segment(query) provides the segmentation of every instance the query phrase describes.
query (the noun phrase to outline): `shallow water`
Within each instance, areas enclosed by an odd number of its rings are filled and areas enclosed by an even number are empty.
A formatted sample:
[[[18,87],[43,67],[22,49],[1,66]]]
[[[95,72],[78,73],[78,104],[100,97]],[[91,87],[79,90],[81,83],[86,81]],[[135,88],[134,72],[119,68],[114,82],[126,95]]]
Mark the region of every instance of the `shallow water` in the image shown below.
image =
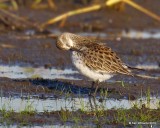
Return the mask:
[[[139,64],[135,66],[136,68],[149,70],[153,70],[160,69],[160,66],[156,64],[151,64],[139,65]]]
[[[160,39],[160,31],[159,30],[155,30],[141,31],[133,30],[129,30],[127,31],[122,31],[121,36],[121,37],[133,39]]]
[[[138,39],[160,39],[160,30],[152,29],[154,30],[145,30],[143,31],[131,29],[129,30],[125,30],[119,31],[111,30],[107,33],[100,32],[96,33],[91,32],[93,33],[86,32],[88,33],[82,32],[84,33],[76,33],[83,36],[89,36],[96,37],[98,36],[100,38],[106,38],[111,36],[117,38],[117,39],[120,38]],[[27,30],[25,33],[26,35],[31,36],[36,34],[35,30]],[[63,33],[58,30],[51,30],[50,32],[54,34],[58,34],[56,35]]]
[[[137,39],[160,39],[160,31],[154,31],[156,30],[150,31],[143,31],[133,30],[129,30],[127,31],[123,30],[122,32],[114,32],[114,34],[109,35],[111,34],[101,33],[77,33],[83,36],[87,36],[96,37],[98,36],[100,38],[106,38],[112,36],[112,38],[115,37],[117,39],[122,38]]]
[[[63,70],[54,68],[48,69],[47,69],[43,67],[35,67],[22,67],[18,66],[0,65],[0,77],[5,77],[13,79],[18,79],[35,78],[52,79],[65,79],[74,80],[78,80],[82,79],[78,71],[76,71],[72,69],[65,69]],[[159,65],[153,64],[150,65],[148,64],[144,65],[140,65],[134,66],[141,69],[151,70],[160,69]],[[158,76],[160,76],[159,74]],[[157,74],[156,75],[157,77]]]
[[[150,97],[150,99],[145,98],[145,97],[137,99],[137,100],[130,101],[126,99],[117,100],[115,99],[111,99],[107,98],[103,99],[103,102],[99,102],[99,98],[96,98],[95,100],[95,104],[93,104],[94,99],[92,98],[85,97],[71,98],[54,98],[42,99],[38,99],[32,98],[32,96],[29,97],[31,98],[26,98],[8,97],[1,97],[0,102],[0,109],[3,110],[8,110],[6,111],[12,110],[16,112],[25,111],[25,110],[32,111],[40,112],[49,111],[47,112],[63,110],[75,111],[80,109],[85,111],[89,111],[92,109],[91,103],[94,107],[94,105],[98,106],[98,109],[103,109],[105,110],[114,108],[115,109],[123,108],[125,109],[129,109],[135,106],[139,108],[141,108],[143,103],[144,104],[147,105],[145,106],[151,109],[156,109],[160,108],[160,97]]]
[[[147,30],[143,31],[135,30],[130,29],[132,30],[124,30],[120,32],[114,32],[114,34],[111,34],[113,37],[117,37],[118,40],[118,37],[121,38],[137,39],[160,39],[160,31],[158,30]],[[87,36],[92,36],[96,37],[98,36],[100,38],[105,38],[110,36],[110,34],[103,33],[97,33],[99,34],[95,33],[80,33],[80,35]]]
[[[0,77],[6,77],[14,79],[31,78],[36,78],[53,79],[59,78],[64,79],[71,79],[69,80],[75,79],[73,80],[77,79],[79,79],[74,77],[78,72],[71,69],[65,69],[63,70],[54,68],[50,69],[47,69],[43,67],[33,68],[35,67],[26,67],[14,66],[0,65]]]

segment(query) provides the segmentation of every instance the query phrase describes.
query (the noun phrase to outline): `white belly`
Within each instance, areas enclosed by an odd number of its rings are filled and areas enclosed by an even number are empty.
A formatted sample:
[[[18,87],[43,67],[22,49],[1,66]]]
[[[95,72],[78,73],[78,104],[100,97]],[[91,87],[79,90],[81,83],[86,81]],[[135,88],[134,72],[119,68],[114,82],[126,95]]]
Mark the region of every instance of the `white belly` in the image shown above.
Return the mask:
[[[95,71],[90,70],[83,62],[81,58],[76,54],[78,53],[74,51],[71,53],[72,59],[72,61],[75,66],[79,71],[81,73],[85,76],[89,78],[94,81],[97,81],[102,82],[102,81],[110,79],[113,75],[109,74],[102,74]]]

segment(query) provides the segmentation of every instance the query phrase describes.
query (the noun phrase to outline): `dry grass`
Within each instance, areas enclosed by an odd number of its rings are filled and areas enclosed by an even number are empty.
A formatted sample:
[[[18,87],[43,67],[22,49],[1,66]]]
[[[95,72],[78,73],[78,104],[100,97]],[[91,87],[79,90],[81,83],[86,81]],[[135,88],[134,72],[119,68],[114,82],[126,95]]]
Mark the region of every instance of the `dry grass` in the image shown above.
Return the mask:
[[[144,13],[149,16],[158,21],[160,21],[160,16],[159,16],[148,10],[139,5],[134,2],[130,0],[105,0],[107,1],[103,4],[105,5],[99,4],[98,4],[91,6],[78,9],[67,12],[51,19],[46,22],[42,25],[42,28],[46,27],[48,25],[53,24],[57,22],[62,20],[62,21],[71,16],[78,15],[78,14],[87,13],[89,12],[98,10],[105,6],[108,7],[112,6],[119,3],[120,2],[126,3],[127,4]]]

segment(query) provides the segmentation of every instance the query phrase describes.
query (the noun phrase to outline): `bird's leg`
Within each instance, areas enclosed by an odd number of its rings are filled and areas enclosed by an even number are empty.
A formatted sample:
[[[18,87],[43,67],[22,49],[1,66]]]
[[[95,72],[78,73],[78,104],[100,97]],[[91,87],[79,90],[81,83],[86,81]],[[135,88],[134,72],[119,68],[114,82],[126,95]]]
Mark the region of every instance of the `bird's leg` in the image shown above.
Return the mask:
[[[91,89],[93,89],[95,84],[95,81],[93,81],[92,84]]]
[[[92,99],[91,98],[93,97],[89,96],[89,101],[92,112],[93,110],[94,112],[94,108],[92,103]]]
[[[94,89],[95,81],[93,81],[91,87],[91,91],[89,92],[89,96],[92,96],[92,90]]]
[[[96,102],[96,94],[98,89],[99,81],[97,80],[98,81],[93,81],[92,83],[91,90],[89,94],[89,103],[90,101],[91,110],[96,110],[97,111],[98,110]],[[95,85],[96,85],[96,88],[93,94],[92,95],[92,91]],[[93,99],[93,103],[92,105],[92,101]]]
[[[91,91],[93,89],[96,84],[96,89],[95,90],[93,95],[90,91],[89,96],[94,96],[95,97],[98,89],[99,81],[97,80],[98,81],[94,81],[92,82]]]
[[[99,81],[98,80],[94,83],[96,83],[96,88],[94,93],[94,97],[95,97],[99,86]]]
[[[91,85],[91,89],[88,95],[89,95],[89,100],[90,106],[92,111],[94,111],[94,108],[92,102],[92,95],[93,97],[92,93],[93,87],[94,89],[95,82],[93,81]]]

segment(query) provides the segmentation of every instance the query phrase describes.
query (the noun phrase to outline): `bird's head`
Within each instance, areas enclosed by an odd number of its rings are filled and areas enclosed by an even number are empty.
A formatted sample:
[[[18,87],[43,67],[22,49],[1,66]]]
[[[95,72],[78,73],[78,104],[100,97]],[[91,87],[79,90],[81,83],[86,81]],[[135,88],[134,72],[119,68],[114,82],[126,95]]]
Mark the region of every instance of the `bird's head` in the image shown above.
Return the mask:
[[[75,43],[73,39],[75,35],[71,33],[66,32],[62,34],[58,37],[56,45],[57,47],[58,48],[62,50],[69,50],[74,47]]]
[[[92,41],[91,42],[88,38],[84,37],[74,34],[66,32],[64,33],[59,36],[56,44],[57,48],[61,49],[62,50],[78,50],[80,49],[87,44],[91,43]]]

